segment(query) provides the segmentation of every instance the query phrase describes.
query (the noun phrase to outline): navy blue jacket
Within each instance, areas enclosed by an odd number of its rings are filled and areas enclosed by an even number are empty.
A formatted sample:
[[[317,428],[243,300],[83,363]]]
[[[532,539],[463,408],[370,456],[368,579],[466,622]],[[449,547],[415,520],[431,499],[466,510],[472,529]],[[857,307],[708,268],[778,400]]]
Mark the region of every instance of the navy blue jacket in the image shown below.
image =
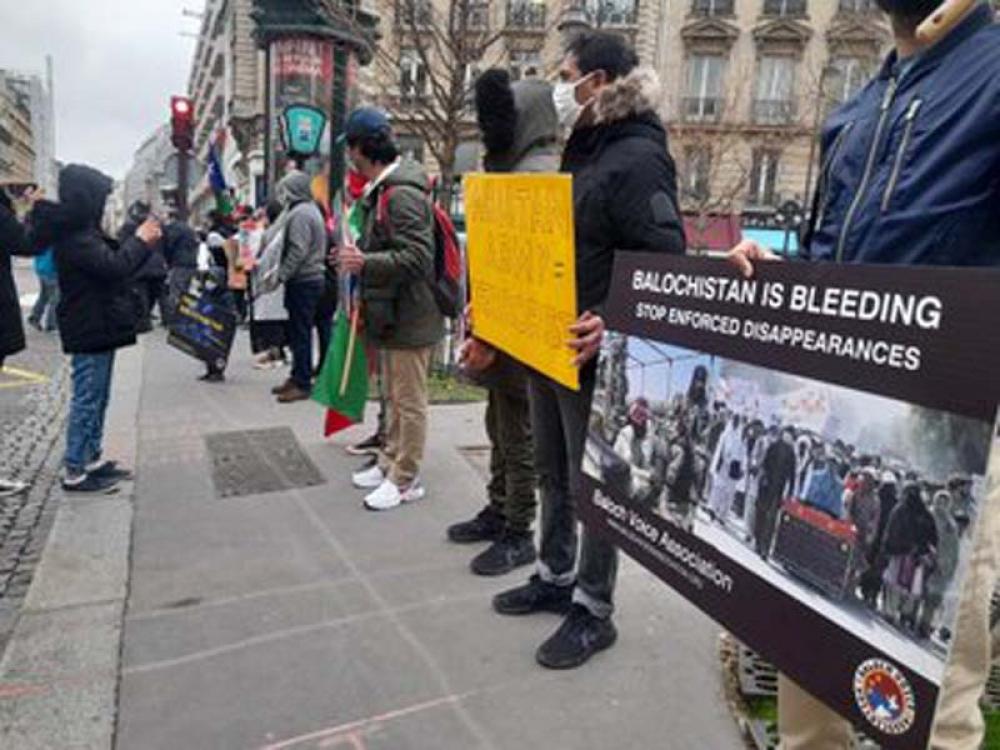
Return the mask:
[[[983,4],[945,38],[913,59],[902,73],[895,51],[887,59],[879,75],[852,100],[831,114],[822,133],[822,169],[814,206],[812,229],[806,239],[809,258],[849,262],[965,266],[1000,265],[1000,27],[993,22],[992,10]]]

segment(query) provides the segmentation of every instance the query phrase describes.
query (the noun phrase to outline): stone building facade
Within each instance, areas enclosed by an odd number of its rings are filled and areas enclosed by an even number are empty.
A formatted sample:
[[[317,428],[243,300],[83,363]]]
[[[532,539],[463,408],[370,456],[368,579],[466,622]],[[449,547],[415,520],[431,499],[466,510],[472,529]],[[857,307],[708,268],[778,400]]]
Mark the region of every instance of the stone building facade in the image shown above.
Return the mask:
[[[210,145],[214,144],[220,157],[226,179],[240,201],[254,203],[264,174],[265,86],[264,52],[259,50],[253,37],[254,23],[251,17],[252,0],[206,0],[188,84],[188,93],[194,101],[196,126],[194,151],[197,161],[203,165],[207,163]],[[194,214],[203,214],[214,205],[207,178],[203,178],[189,200]]]
[[[892,41],[888,24],[873,0],[678,0],[670,5],[664,25],[668,33],[661,72],[668,95],[664,110],[670,125],[671,147],[678,162],[684,206],[689,210],[722,215],[768,213],[789,202],[806,205],[816,181],[816,138],[824,117],[835,106],[850,97],[873,76]]]

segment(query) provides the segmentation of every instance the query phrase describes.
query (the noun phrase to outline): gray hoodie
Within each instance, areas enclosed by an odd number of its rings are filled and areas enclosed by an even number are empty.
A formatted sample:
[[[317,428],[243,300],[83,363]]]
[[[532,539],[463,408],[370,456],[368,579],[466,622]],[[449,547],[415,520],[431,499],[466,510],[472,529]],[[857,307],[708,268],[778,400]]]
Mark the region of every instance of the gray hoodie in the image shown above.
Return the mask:
[[[547,82],[536,79],[526,79],[510,84],[515,112],[513,136],[511,147],[502,153],[488,153],[485,159],[485,167],[488,172],[557,172],[559,168],[558,122],[553,100],[553,86]]]
[[[278,275],[280,283],[322,279],[326,271],[326,259],[328,239],[325,222],[321,211],[315,202],[311,190],[311,178],[303,172],[297,171],[289,174],[280,181],[277,188],[278,199],[285,205],[285,247]]]

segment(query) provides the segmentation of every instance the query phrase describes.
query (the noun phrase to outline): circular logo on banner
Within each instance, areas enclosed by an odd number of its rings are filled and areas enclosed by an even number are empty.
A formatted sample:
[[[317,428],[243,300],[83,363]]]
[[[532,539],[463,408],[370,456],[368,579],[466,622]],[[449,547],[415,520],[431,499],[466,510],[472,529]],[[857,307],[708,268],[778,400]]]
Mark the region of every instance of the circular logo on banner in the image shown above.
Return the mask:
[[[915,699],[913,690],[909,682],[902,672],[887,661],[880,659],[871,659],[862,663],[856,671],[854,681],[854,692],[857,704],[868,721],[885,734],[900,735],[909,730],[915,720]]]

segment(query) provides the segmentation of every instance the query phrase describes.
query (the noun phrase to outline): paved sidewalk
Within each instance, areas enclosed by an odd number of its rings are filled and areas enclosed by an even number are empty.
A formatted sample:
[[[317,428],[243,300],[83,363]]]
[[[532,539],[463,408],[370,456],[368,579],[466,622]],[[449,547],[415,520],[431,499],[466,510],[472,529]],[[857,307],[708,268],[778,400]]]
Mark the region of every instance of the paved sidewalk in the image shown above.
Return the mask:
[[[1,702],[4,748],[53,747],[109,748],[115,671],[112,666],[125,583],[115,561],[125,561],[120,529],[131,520],[131,564],[121,657],[115,741],[120,750],[256,748],[342,748],[352,750],[471,750],[481,748],[568,750],[631,748],[734,750],[743,747],[720,691],[716,626],[632,563],[622,565],[618,646],[575,673],[550,673],[534,665],[533,649],[559,625],[557,617],[500,618],[489,607],[493,593],[523,580],[527,571],[494,580],[475,578],[466,567],[475,550],[451,545],[443,538],[446,525],[475,513],[483,499],[483,478],[459,447],[483,445],[482,405],[434,408],[426,469],[427,501],[383,515],[365,512],[348,476],[356,464],[341,448],[361,427],[327,444],[320,436],[320,408],[310,402],[279,407],[267,393],[285,372],[254,373],[239,353],[225,385],[197,384],[198,365],[164,345],[158,332],[119,370],[116,425],[138,429],[133,519],[126,492],[118,498],[62,507],[53,536],[56,551],[72,545],[66,535],[73,531],[90,556],[76,556],[77,568],[99,572],[90,585],[73,572],[73,556],[50,562],[51,542],[38,578],[62,584],[63,598],[32,592],[33,611],[45,616],[45,628],[15,635],[5,661],[28,686],[46,681],[46,670],[57,670],[51,702],[34,695]],[[318,487],[242,497],[217,498],[204,437],[210,433],[288,426],[327,481]],[[114,446],[128,460],[125,439]],[[0,686],[16,685],[8,672]]]

